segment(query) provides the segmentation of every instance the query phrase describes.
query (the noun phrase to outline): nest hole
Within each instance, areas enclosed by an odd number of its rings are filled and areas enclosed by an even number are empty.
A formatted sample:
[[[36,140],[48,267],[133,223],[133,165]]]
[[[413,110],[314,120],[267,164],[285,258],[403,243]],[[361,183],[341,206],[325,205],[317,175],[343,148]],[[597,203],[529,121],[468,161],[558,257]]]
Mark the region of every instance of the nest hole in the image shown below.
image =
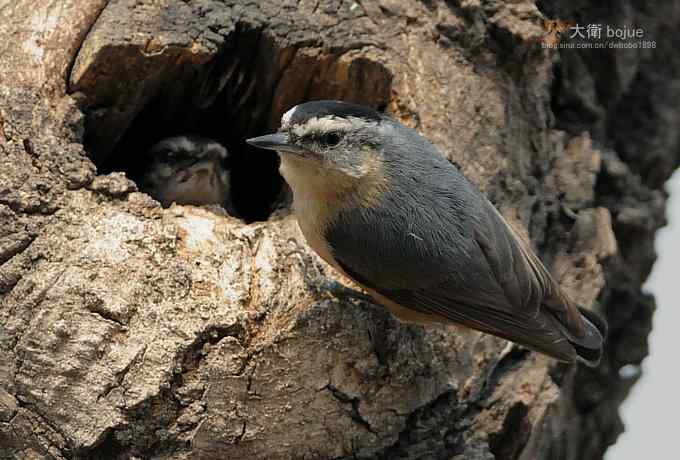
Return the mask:
[[[219,51],[203,59],[185,58],[181,53],[161,59],[157,55],[150,56],[138,50],[118,53],[126,58],[125,67],[131,71],[101,78],[87,96],[85,146],[101,175],[121,170],[145,192],[143,179],[152,159],[148,152],[158,142],[166,138],[183,135],[196,135],[214,140],[226,147],[229,153],[231,211],[246,222],[267,220],[275,209],[289,205],[290,194],[278,170],[279,160],[276,153],[253,148],[245,143],[246,139],[277,130],[282,113],[293,106],[307,100],[338,99],[364,104],[384,111],[389,101],[392,76],[383,65],[373,60],[344,53],[328,54],[318,49],[299,49],[280,46],[262,30],[237,27]],[[137,62],[129,63],[131,54]]]

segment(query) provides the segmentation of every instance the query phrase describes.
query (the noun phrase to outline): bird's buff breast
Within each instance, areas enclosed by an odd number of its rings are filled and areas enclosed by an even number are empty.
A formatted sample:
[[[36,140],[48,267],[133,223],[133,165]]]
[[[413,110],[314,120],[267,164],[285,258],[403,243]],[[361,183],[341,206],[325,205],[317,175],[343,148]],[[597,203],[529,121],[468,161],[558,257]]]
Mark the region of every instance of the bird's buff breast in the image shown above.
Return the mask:
[[[338,270],[342,272],[333,259],[331,249],[325,240],[324,233],[328,224],[334,217],[338,210],[331,207],[332,197],[328,196],[332,191],[333,184],[321,175],[316,169],[301,161],[283,156],[281,160],[280,172],[293,189],[293,209],[300,229],[311,248],[326,262]]]
[[[293,207],[297,220],[298,225],[306,240],[310,247],[326,262],[332,266],[337,270],[342,271],[335,261],[332,255],[332,251],[326,240],[324,234],[327,226],[334,213],[328,207],[325,202],[319,202],[315,197],[299,191],[294,193],[294,200]]]

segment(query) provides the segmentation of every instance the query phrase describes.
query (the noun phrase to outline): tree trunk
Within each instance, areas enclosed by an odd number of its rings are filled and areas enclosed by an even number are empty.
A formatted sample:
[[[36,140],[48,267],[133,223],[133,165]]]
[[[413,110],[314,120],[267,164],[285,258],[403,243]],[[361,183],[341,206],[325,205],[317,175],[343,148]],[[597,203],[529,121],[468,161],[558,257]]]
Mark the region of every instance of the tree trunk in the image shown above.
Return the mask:
[[[599,459],[622,430],[617,409],[637,377],[621,378],[619,370],[644,359],[654,301],[640,289],[654,262],[653,237],[664,220],[663,182],[679,163],[680,77],[680,12],[671,0],[640,2],[613,0],[606,10],[581,2],[397,0],[318,0],[245,2],[234,0],[0,0],[0,385],[0,458],[431,459]],[[382,108],[429,137],[514,222],[524,228],[548,265],[575,300],[606,313],[611,327],[604,361],[596,370],[567,366],[485,334],[452,328],[403,325],[378,306],[333,298],[324,287],[327,280],[343,280],[308,249],[291,214],[274,156],[253,153],[242,140],[275,129],[282,112],[299,101],[334,97]],[[176,206],[166,209],[136,188],[145,149],[163,136],[196,131],[224,142],[235,158],[233,192],[238,219],[217,209]],[[640,24],[658,47],[644,50],[552,50],[539,47],[543,17],[613,25]]]

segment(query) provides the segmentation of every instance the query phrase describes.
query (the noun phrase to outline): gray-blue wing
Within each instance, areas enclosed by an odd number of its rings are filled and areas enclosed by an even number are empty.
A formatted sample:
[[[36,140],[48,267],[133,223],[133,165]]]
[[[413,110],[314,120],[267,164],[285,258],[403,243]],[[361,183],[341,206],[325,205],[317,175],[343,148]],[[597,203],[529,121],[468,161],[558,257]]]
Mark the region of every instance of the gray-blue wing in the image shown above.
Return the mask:
[[[577,356],[579,347],[596,350],[601,348],[602,338],[596,328],[583,319],[577,306],[562,294],[559,286],[527,244],[486,199],[480,198],[474,201],[469,196],[465,203],[475,207],[470,211],[454,202],[446,208],[438,204],[405,210],[418,215],[405,216],[394,213],[395,203],[385,206],[390,212],[375,210],[370,213],[360,211],[361,215],[343,216],[329,229],[327,236],[337,263],[358,282],[404,307],[514,341],[562,360],[573,361]],[[409,228],[416,221],[418,228]]]

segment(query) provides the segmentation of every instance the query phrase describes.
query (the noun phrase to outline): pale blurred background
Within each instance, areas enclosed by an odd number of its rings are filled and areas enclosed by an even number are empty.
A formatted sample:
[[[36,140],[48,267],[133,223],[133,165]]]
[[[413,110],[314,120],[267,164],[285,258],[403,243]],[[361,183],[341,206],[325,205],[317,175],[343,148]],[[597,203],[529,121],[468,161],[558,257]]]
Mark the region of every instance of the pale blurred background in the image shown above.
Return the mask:
[[[680,453],[677,448],[680,423],[677,412],[680,407],[680,356],[680,232],[680,170],[677,170],[666,187],[670,195],[667,210],[668,225],[658,232],[656,241],[657,261],[645,287],[656,296],[657,308],[653,320],[653,328],[650,338],[650,356],[643,361],[643,375],[622,407],[622,416],[627,431],[620,436],[617,444],[611,447],[606,456],[606,460],[680,460]]]

